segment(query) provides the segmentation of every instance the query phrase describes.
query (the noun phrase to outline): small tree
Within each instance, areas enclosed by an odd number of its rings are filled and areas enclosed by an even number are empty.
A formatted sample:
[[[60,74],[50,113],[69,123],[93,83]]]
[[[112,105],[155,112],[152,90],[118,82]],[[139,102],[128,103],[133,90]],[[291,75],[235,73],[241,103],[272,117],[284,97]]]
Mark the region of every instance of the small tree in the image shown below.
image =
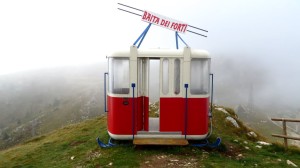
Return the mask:
[[[9,139],[9,136],[7,132],[3,132],[2,135],[2,139],[5,140]]]

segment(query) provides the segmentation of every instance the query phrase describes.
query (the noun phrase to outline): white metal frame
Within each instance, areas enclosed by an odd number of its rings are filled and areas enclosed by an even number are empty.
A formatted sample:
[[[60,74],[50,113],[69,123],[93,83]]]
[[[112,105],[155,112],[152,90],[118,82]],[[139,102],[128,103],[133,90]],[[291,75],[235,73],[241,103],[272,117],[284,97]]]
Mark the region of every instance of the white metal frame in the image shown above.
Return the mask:
[[[176,50],[174,49],[149,49],[145,50],[143,49],[139,49],[135,46],[130,46],[130,50],[118,51],[111,54],[107,57],[109,58],[128,57],[130,61],[130,87],[129,85],[130,90],[129,94],[113,94],[108,92],[108,95],[112,96],[123,97],[131,97],[132,95],[131,83],[138,83],[138,75],[137,71],[138,65],[138,58],[160,58],[161,60],[165,58],[169,58],[169,74],[171,74],[169,78],[169,90],[168,94],[163,94],[161,88],[162,82],[160,82],[160,97],[184,97],[185,95],[184,89],[184,84],[190,84],[190,75],[182,75],[185,74],[190,74],[190,63],[192,58],[205,58],[210,59],[209,53],[204,50],[196,50],[186,47],[183,49]],[[174,69],[174,62],[175,58],[179,58],[181,65],[180,84],[181,82],[180,89],[180,93],[177,95],[173,93],[174,88],[173,83],[174,77],[173,73]],[[188,87],[188,97],[191,98],[195,97],[196,98],[200,98],[209,97],[209,94],[205,94],[195,95],[190,93],[190,89]],[[135,91],[135,96],[136,98],[139,92]],[[145,94],[148,97],[148,88]],[[162,76],[160,73],[160,81],[162,81]],[[148,68],[149,68],[149,63],[147,64]],[[149,85],[149,80],[147,84]],[[159,66],[162,68],[162,65]]]

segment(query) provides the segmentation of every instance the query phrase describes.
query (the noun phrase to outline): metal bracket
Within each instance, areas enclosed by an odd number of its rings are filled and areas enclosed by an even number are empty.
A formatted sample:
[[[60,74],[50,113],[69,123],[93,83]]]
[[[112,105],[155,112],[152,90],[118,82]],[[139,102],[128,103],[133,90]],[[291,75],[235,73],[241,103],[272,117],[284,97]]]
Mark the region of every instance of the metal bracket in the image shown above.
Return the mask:
[[[114,144],[111,142],[111,138],[109,139],[108,144],[103,143],[100,139],[99,137],[96,139],[99,146],[103,148],[107,148],[116,146],[116,144]]]
[[[152,25],[150,22],[149,24],[146,28],[134,43],[133,45],[137,45],[136,44],[138,41],[139,43],[137,47],[138,48],[139,48],[145,37],[147,33],[150,28],[151,24]]]
[[[175,34],[176,44],[176,49],[180,48],[178,46],[178,36],[179,38],[186,46],[187,47],[189,47],[186,43],[181,37],[178,33],[176,30]]]
[[[197,147],[203,147],[216,148],[220,146],[221,142],[221,138],[219,136],[214,143],[208,143],[210,142],[206,139],[205,138],[205,143],[197,144],[190,144],[190,146]]]

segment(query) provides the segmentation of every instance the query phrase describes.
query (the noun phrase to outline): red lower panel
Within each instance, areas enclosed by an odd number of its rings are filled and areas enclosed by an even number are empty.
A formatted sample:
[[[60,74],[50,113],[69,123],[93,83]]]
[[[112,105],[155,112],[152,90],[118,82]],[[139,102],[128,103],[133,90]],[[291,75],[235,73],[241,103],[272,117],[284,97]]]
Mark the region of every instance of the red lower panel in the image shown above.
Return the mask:
[[[109,132],[114,134],[121,135],[132,135],[132,106],[133,100],[132,98],[128,98],[112,97],[108,96],[108,128]],[[185,98],[160,98],[160,132],[176,132],[180,131],[184,135],[185,127]],[[208,118],[209,98],[188,98],[187,125],[187,135],[202,135],[208,133]],[[142,130],[149,131],[148,109],[149,111],[149,97],[139,97],[134,99],[135,107],[135,115],[134,134],[138,131]]]
[[[181,131],[184,135],[185,127],[185,98],[160,98],[160,132],[174,132]],[[202,135],[208,133],[208,118],[209,102],[209,98],[188,98],[187,124],[187,135]]]
[[[115,97],[108,96],[108,129],[110,133],[115,134],[124,135],[128,135],[132,134],[132,129],[133,119],[132,121],[133,98],[129,98]],[[144,118],[144,114],[143,113],[146,108],[145,105],[148,106],[148,105],[149,104],[144,101],[149,100],[148,98],[140,97],[134,99],[135,107],[135,113],[134,120],[135,120],[134,127],[134,132],[136,135],[136,132],[144,129]],[[147,108],[147,114],[145,114],[145,116],[147,115],[148,117],[148,107]],[[148,120],[145,124],[146,125],[148,125]]]
[[[160,98],[160,131],[163,132],[170,132],[183,131],[184,125],[184,99],[182,98]]]
[[[190,135],[202,135],[208,133],[208,124],[209,116],[208,118],[209,104],[209,98],[189,98],[188,101],[188,115],[187,134]]]

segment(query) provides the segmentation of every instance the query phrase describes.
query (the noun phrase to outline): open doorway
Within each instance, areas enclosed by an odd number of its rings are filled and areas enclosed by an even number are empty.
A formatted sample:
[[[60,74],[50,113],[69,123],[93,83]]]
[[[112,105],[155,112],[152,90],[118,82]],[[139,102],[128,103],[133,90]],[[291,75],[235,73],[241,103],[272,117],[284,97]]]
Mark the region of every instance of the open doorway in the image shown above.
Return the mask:
[[[160,59],[150,59],[149,68],[149,131],[159,131],[159,116],[160,108],[159,103],[160,97],[159,90],[160,86],[159,82],[160,70]]]

